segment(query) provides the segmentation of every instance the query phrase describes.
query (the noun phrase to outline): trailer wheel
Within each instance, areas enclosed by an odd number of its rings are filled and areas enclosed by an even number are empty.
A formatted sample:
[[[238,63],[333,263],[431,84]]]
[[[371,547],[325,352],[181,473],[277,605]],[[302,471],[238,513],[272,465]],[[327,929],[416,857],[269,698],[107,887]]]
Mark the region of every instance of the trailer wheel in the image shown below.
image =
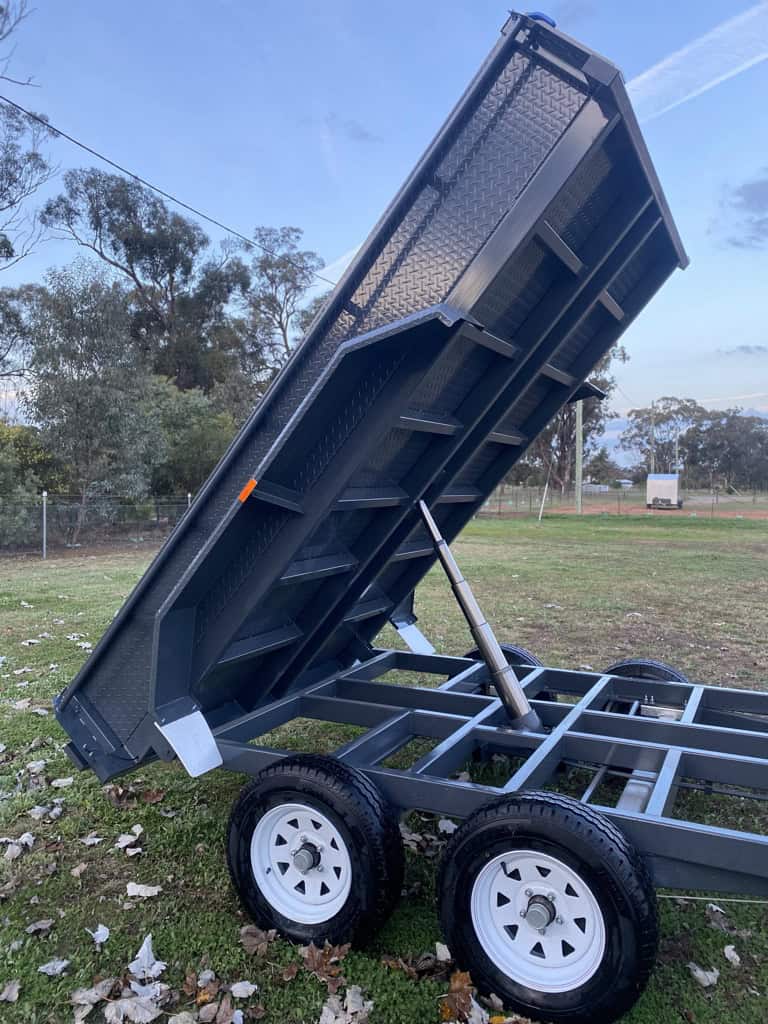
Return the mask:
[[[643,990],[654,964],[658,938],[656,899],[645,862],[619,829],[602,815],[572,799],[552,793],[525,793],[491,802],[469,818],[454,835],[441,866],[438,886],[442,931],[457,963],[469,971],[480,992],[495,993],[510,1009],[537,1020],[575,1024],[614,1021],[628,1011]]]
[[[328,757],[305,755],[283,760],[265,768],[243,789],[234,806],[228,827],[227,854],[232,880],[246,911],[263,929],[274,928],[294,942],[337,943],[368,940],[390,914],[400,896],[404,866],[404,855],[397,817],[373,784],[360,772]]]
[[[542,667],[543,663],[537,656],[525,648],[517,645],[501,643],[500,646],[510,664],[519,664],[536,667]],[[541,691],[534,699],[550,702],[557,702],[557,696],[549,691]],[[464,657],[476,660],[483,660],[479,649],[475,648],[465,654]],[[485,689],[490,693],[490,683]]]
[[[665,663],[649,659],[634,659],[630,658],[616,662],[604,670],[605,674],[654,681],[689,683],[690,681],[682,672]]]
[[[539,667],[543,665],[540,659],[534,654],[525,648],[517,645],[503,643],[499,645],[507,658],[508,662],[525,665]],[[465,654],[464,657],[479,660],[482,658],[479,649],[475,648]]]

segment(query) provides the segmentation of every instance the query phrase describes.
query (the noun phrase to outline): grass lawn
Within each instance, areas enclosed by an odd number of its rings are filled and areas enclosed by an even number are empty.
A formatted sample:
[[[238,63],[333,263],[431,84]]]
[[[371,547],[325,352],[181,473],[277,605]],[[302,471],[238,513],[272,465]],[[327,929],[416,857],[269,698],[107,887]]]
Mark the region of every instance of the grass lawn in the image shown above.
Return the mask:
[[[169,965],[161,979],[181,991],[187,971],[209,968],[227,985],[244,979],[259,984],[258,993],[236,1003],[277,1024],[317,1021],[327,988],[302,967],[291,977],[299,952],[288,944],[274,940],[262,956],[247,955],[238,937],[245,920],[230,887],[223,847],[227,816],[243,778],[220,771],[191,781],[178,765],[154,765],[120,781],[125,790],[108,793],[91,774],[75,774],[62,750],[64,736],[50,712],[52,697],[73,675],[87,654],[77,643],[95,643],[149,560],[147,553],[131,552],[54,559],[0,560],[0,744],[0,837],[35,836],[34,844],[11,862],[0,854],[0,987],[15,978],[21,982],[18,1002],[0,1004],[0,1020],[9,1024],[72,1020],[69,993],[102,977],[120,976],[150,931],[157,957]],[[668,517],[547,518],[543,521],[476,521],[454,549],[499,637],[528,647],[553,666],[601,668],[630,654],[663,660],[706,683],[762,688],[768,680],[768,524],[761,522]],[[627,1020],[636,1024],[764,1022],[768,1013],[768,906],[727,905],[727,917],[737,934],[726,934],[709,923],[703,903],[681,903],[663,899],[660,964],[645,995]],[[429,974],[419,980],[385,962],[433,952],[439,935],[434,907],[434,868],[441,841],[425,841],[426,853],[409,853],[407,898],[367,949],[351,951],[341,963],[343,976],[373,1000],[372,1023],[407,1024],[438,1022],[446,980]],[[443,577],[434,570],[416,594],[420,625],[441,651],[460,655],[472,645]],[[717,985],[704,991],[691,977],[687,962],[721,971]],[[137,857],[114,848],[116,838],[138,824],[143,828]],[[317,727],[301,737],[304,749],[327,750],[330,727]],[[163,887],[161,894],[146,900],[126,898],[128,881]],[[34,806],[49,806],[63,797],[63,813],[54,820],[37,820],[28,813]],[[56,957],[71,961],[65,974],[50,979],[36,969]],[[408,827],[428,837],[436,827],[426,816],[411,817]],[[112,933],[100,952],[87,931],[101,923]],[[734,967],[723,955],[724,945],[734,944],[742,963]],[[52,922],[47,930],[28,935],[28,925],[43,920]],[[193,1007],[193,999],[182,992],[174,1013]],[[104,841],[90,847],[79,842],[92,832]],[[50,783],[75,775],[73,784],[59,789]],[[756,827],[768,832],[768,810]],[[392,645],[394,635],[387,629],[381,643]],[[87,1020],[102,1020],[100,1009]]]

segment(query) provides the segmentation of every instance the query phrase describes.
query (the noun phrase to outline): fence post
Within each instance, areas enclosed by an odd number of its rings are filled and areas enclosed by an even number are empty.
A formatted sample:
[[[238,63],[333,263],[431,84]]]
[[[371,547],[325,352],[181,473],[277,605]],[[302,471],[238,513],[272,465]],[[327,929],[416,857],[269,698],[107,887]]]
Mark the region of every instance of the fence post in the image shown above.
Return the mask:
[[[42,556],[43,560],[47,560],[47,490],[42,490]]]

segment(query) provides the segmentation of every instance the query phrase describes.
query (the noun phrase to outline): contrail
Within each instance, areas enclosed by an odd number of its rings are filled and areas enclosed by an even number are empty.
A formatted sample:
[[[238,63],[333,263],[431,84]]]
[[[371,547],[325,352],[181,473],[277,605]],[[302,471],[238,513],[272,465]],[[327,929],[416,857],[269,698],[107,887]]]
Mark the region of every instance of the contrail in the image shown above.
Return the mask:
[[[648,122],[685,103],[768,58],[768,0],[764,0],[745,11],[721,23],[708,32],[696,38],[628,82],[627,89],[640,122]],[[359,246],[333,261],[330,266],[340,278]]]
[[[710,31],[698,37],[630,81],[627,87],[639,120],[647,122],[685,103],[768,58],[768,2],[762,2],[721,23]]]

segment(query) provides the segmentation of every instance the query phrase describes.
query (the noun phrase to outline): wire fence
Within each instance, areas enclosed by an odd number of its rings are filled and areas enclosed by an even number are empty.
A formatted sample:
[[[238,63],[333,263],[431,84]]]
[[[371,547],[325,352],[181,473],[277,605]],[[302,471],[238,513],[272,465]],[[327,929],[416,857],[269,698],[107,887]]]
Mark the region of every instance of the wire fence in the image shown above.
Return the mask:
[[[601,487],[597,485],[586,485],[582,493],[582,510],[583,514],[622,515],[652,514],[720,518],[743,518],[768,519],[768,490],[757,490],[744,493],[727,493],[721,490],[681,490],[682,509],[647,509],[645,485],[628,488]],[[577,514],[576,495],[573,488],[565,491],[552,488],[502,485],[491,494],[478,513],[482,517],[504,518],[519,517],[536,517],[554,514]]]
[[[90,498],[84,506],[77,497],[57,495],[6,498],[0,495],[0,556],[19,554],[59,555],[106,548],[156,548],[169,535],[191,503],[192,495],[164,496],[137,501],[123,496],[103,496]],[[582,495],[582,513],[596,515],[651,515],[726,518],[768,519],[768,490],[729,494],[718,491],[682,491],[683,509],[648,511],[644,487],[591,489],[588,485]],[[577,513],[575,493],[552,488],[503,485],[491,494],[477,514],[482,518],[533,518]]]
[[[77,497],[41,494],[31,498],[0,498],[0,554],[38,552],[42,555],[105,547],[158,546],[173,529],[191,503],[191,495],[150,498],[141,501],[119,496],[102,496],[90,498],[84,505]]]

